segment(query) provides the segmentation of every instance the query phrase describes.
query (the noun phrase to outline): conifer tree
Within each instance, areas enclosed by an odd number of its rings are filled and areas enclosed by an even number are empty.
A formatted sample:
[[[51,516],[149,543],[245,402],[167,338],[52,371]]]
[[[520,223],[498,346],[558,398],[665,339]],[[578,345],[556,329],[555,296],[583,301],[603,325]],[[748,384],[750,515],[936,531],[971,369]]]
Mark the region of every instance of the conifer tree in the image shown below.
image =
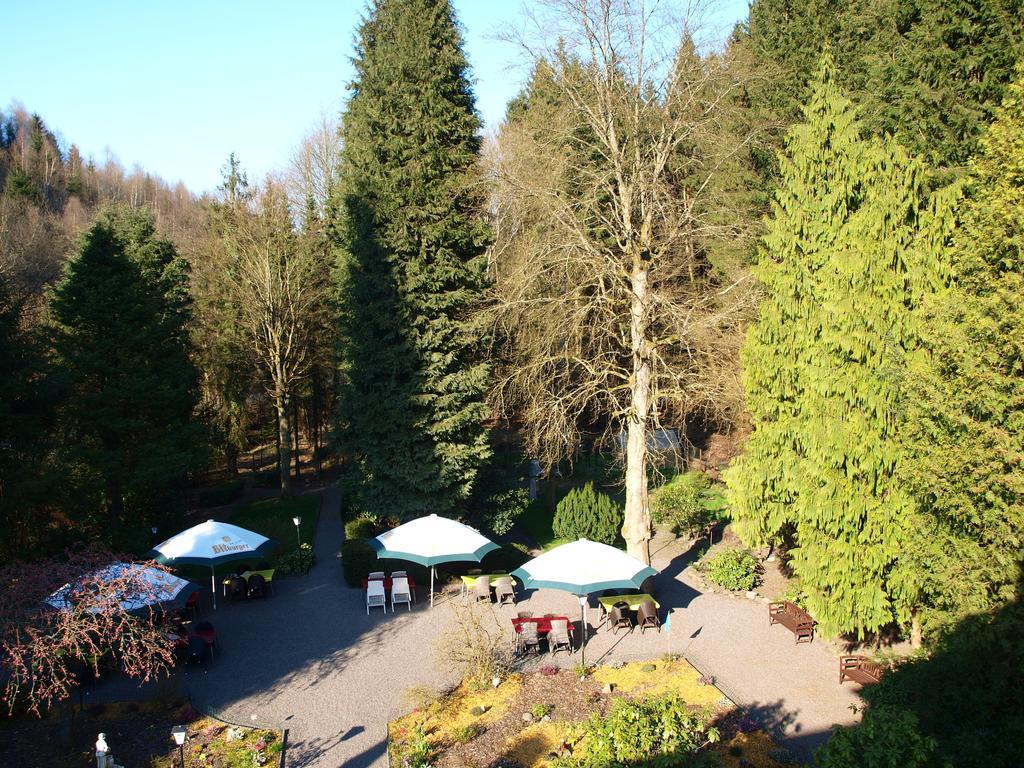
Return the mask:
[[[949,289],[933,296],[923,307],[924,349],[915,356],[908,382],[908,457],[903,474],[920,507],[904,568],[915,586],[921,609],[920,632],[933,638],[967,615],[985,613],[1014,599],[1019,581],[1024,521],[1024,215],[1024,77],[1011,86],[996,119],[982,140],[983,152],[975,160],[950,253],[955,278]]]
[[[744,538],[755,544],[789,537],[793,569],[808,594],[808,608],[826,632],[855,632],[861,636],[906,616],[901,588],[890,576],[906,537],[904,524],[913,502],[895,477],[901,456],[900,385],[907,350],[915,345],[913,309],[930,288],[935,270],[919,240],[924,210],[923,168],[890,140],[865,140],[851,104],[836,85],[834,66],[826,56],[804,112],[805,122],[791,130],[781,162],[781,184],[756,272],[766,291],[758,321],[751,329],[743,351],[745,384],[754,430],[746,449],[727,475],[734,517],[742,524]]]
[[[185,265],[171,244],[156,235],[151,214],[116,208],[101,217],[83,236],[78,252],[70,260],[50,304],[54,320],[53,349],[67,389],[60,407],[61,431],[65,438],[61,452],[82,517],[77,521],[86,534],[126,548],[146,545],[149,526],[166,522],[180,496],[179,484],[201,456],[202,433],[191,419],[196,402],[196,373],[187,355],[185,324],[189,315]]]
[[[469,317],[484,291],[486,231],[478,217],[481,200],[471,178],[480,147],[478,119],[459,30],[449,0],[376,0],[359,30],[355,78],[341,130],[344,143],[340,184],[334,196],[339,272],[343,374],[347,381],[342,400],[339,441],[358,463],[362,478],[359,503],[366,511],[409,518],[430,512],[451,513],[471,490],[477,469],[488,453],[484,421],[487,366],[479,357],[480,334]]]

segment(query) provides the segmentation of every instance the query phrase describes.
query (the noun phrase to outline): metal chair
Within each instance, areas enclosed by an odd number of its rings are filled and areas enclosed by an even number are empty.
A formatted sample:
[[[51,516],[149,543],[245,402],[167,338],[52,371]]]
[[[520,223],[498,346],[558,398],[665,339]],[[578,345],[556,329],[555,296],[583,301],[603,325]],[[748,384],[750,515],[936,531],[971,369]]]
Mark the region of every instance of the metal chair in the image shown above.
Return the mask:
[[[230,579],[230,595],[232,599],[244,599],[248,594],[248,585],[244,577],[239,576],[235,576]]]
[[[660,621],[656,607],[653,601],[646,600],[641,603],[638,609],[637,616],[638,621],[637,623],[642,633],[649,627],[653,627],[660,632]]]
[[[554,654],[560,647],[564,647],[571,655],[573,649],[568,630],[568,622],[564,619],[552,619],[550,623],[552,627],[547,635],[547,640],[550,653]]]
[[[257,596],[266,598],[268,593],[268,589],[266,580],[262,574],[254,573],[248,577],[248,596],[253,597]]]
[[[626,628],[631,632],[633,628],[633,622],[628,610],[628,605],[623,603],[617,603],[612,607],[611,614],[611,629],[615,635],[619,628]]]
[[[383,580],[374,580],[368,582],[366,597],[366,611],[368,616],[372,607],[381,607],[385,615],[387,608],[386,597]]]
[[[397,577],[392,574],[391,601],[392,613],[395,613],[395,603],[405,603],[410,612],[412,599],[410,588],[406,577]]]
[[[486,576],[479,576],[474,583],[474,593],[476,601],[485,600],[491,603],[491,596],[490,579]]]
[[[505,604],[506,599],[510,600],[511,604],[516,605],[516,598],[514,586],[511,577],[502,577],[497,580],[495,587],[495,598],[499,605]]]

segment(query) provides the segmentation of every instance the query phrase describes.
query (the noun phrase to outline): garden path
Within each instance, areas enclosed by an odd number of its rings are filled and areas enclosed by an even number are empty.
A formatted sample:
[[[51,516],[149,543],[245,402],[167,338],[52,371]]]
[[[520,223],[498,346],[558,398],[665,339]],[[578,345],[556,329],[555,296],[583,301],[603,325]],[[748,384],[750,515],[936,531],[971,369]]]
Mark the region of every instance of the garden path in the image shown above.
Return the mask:
[[[321,490],[323,503],[315,547],[317,562],[307,577],[281,580],[270,600],[225,605],[209,618],[217,624],[219,648],[215,662],[205,671],[194,669],[185,673],[185,686],[199,709],[233,722],[285,727],[289,730],[288,767],[386,766],[385,737],[386,721],[405,711],[404,691],[413,684],[443,685],[453,682],[451,674],[437,670],[432,646],[450,619],[450,602],[460,599],[454,591],[439,599],[434,610],[426,609],[423,594],[412,612],[366,614],[362,591],[345,586],[337,554],[344,530],[338,517],[338,489]],[[849,705],[858,701],[853,686],[839,687],[835,660],[823,643],[795,646],[788,630],[768,626],[764,603],[699,591],[688,572],[683,545],[671,542],[657,545],[658,595],[664,604],[674,606],[670,632],[618,634],[594,626],[599,619],[596,607],[587,611],[591,628],[587,660],[655,658],[667,652],[684,654],[700,671],[715,676],[722,691],[782,733],[789,748],[802,757],[825,738],[832,723],[853,721]],[[545,589],[531,594],[527,603],[494,609],[501,624],[524,607],[535,612],[564,612],[576,619],[579,609],[574,597]],[[558,654],[555,663],[569,667],[579,662],[579,655]]]

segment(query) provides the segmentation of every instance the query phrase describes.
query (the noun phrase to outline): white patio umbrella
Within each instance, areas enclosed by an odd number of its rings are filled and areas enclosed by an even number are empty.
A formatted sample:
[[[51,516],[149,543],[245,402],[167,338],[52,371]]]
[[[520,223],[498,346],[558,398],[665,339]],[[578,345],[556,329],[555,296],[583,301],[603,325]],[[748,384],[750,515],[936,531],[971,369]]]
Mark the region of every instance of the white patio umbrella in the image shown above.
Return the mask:
[[[228,523],[208,520],[172,537],[152,549],[151,554],[158,562],[170,565],[192,564],[211,567],[211,587],[213,594],[213,606],[216,610],[216,592],[215,567],[223,563],[266,556],[278,548],[278,543],[259,534]]]
[[[433,604],[435,566],[442,563],[465,561],[480,562],[485,555],[499,547],[473,528],[454,520],[433,514],[407,522],[368,541],[377,552],[378,559],[400,559],[431,567],[431,608]]]
[[[581,609],[582,659],[585,664],[586,622],[587,596],[592,593],[612,589],[640,589],[642,584],[647,578],[656,575],[657,571],[637,559],[614,547],[584,539],[559,546],[532,559],[510,574],[520,580],[525,589],[551,588],[568,592],[578,596]]]
[[[89,575],[88,581],[92,583],[101,582],[108,579],[113,581],[134,573],[132,581],[138,584],[138,592],[117,595],[123,611],[132,612],[152,607],[183,607],[189,599],[199,588],[196,584],[156,568],[137,563],[118,562]],[[59,610],[70,610],[76,600],[76,592],[81,585],[72,583],[64,586],[46,599],[45,603]]]

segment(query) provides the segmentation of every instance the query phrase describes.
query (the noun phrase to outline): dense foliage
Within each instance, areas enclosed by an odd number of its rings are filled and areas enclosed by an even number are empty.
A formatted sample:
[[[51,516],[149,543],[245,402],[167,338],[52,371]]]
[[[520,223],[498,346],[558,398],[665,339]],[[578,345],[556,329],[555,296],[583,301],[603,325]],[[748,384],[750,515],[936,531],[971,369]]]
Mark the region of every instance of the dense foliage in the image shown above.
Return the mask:
[[[750,543],[792,539],[791,566],[805,588],[809,610],[827,632],[869,633],[906,616],[907,602],[891,574],[904,542],[913,499],[896,475],[902,452],[901,385],[906,355],[919,340],[914,310],[938,279],[923,241],[928,219],[922,167],[889,139],[864,139],[852,104],[840,93],[831,61],[826,59],[813,87],[804,122],[791,131],[781,163],[781,184],[756,272],[767,292],[744,349],[744,375],[754,432],[728,475],[732,512]]]
[[[720,517],[716,499],[711,490],[711,482],[703,472],[692,470],[687,472],[674,475],[669,481],[651,493],[651,508],[653,521],[672,526],[677,532],[692,536],[707,535]]]
[[[730,548],[719,552],[702,564],[702,569],[713,582],[726,589],[736,591],[745,591],[752,590],[759,582],[760,565],[751,552],[742,549]]]
[[[51,308],[53,317],[52,342],[56,365],[62,370],[63,393],[58,411],[64,439],[58,450],[68,478],[68,494],[81,511],[78,524],[82,536],[131,549],[146,549],[150,526],[169,522],[189,471],[201,464],[202,433],[191,417],[197,403],[197,374],[189,359],[187,345],[188,299],[186,266],[171,244],[156,235],[151,217],[144,212],[113,208],[83,235],[78,253],[68,264],[63,279],[54,292]]]
[[[502,536],[510,532],[517,519],[525,512],[530,503],[529,496],[525,490],[518,488],[496,493],[486,499],[483,517],[486,528],[492,533],[498,536]]]
[[[481,333],[470,313],[481,301],[486,282],[484,252],[487,232],[479,215],[481,200],[471,181],[480,146],[479,126],[461,38],[449,0],[377,0],[360,28],[355,63],[356,73],[342,126],[344,144],[340,183],[335,199],[341,315],[341,367],[345,379],[339,424],[342,448],[354,455],[362,475],[356,505],[370,512],[409,518],[428,513],[449,513],[470,494],[477,471],[489,450],[483,425],[488,366],[480,354]]]
[[[719,730],[709,724],[709,714],[694,709],[675,695],[637,700],[621,697],[615,698],[607,715],[594,714],[579,730],[578,736],[580,740],[573,757],[560,760],[560,765],[576,768],[606,768],[629,765],[687,765],[697,748],[719,741]]]
[[[610,496],[594,489],[593,481],[588,481],[584,486],[570,489],[557,505],[553,522],[553,532],[557,538],[573,540],[583,538],[611,545],[618,540],[623,521],[622,509]]]

